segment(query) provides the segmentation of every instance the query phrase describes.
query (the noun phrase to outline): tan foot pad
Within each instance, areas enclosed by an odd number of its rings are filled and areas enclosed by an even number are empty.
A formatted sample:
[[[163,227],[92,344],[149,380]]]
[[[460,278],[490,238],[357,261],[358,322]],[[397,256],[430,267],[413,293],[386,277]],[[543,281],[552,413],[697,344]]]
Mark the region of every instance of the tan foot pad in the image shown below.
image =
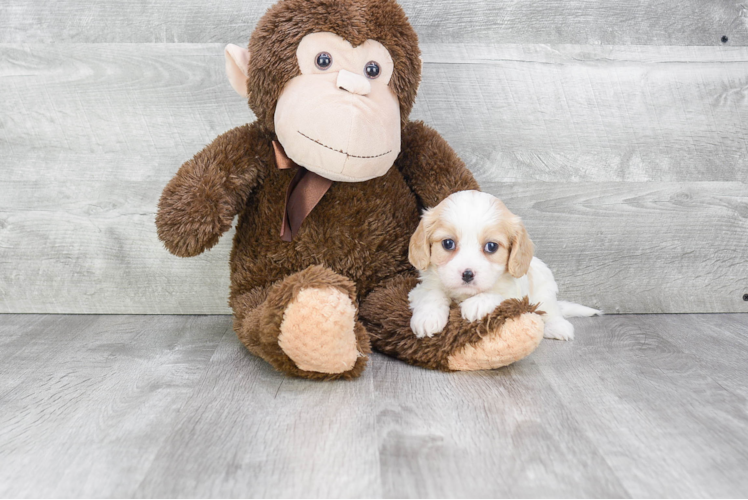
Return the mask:
[[[490,370],[505,366],[525,357],[535,350],[543,338],[544,325],[540,315],[529,313],[512,319],[506,320],[500,329],[487,335],[477,343],[465,345],[448,358],[448,369],[458,371]]]
[[[409,363],[427,368],[448,371],[493,369],[508,365],[531,354],[542,340],[544,327],[535,305],[530,304],[527,298],[520,300],[512,299],[504,301],[495,311],[480,321],[472,322],[463,319],[458,306],[452,305],[448,324],[442,332],[431,337],[417,338],[410,328],[411,313],[408,300],[408,293],[418,282],[416,278],[399,277],[368,295],[361,305],[359,316],[370,335],[372,345],[375,349]]]
[[[353,368],[359,355],[354,329],[355,323],[356,309],[348,295],[335,288],[312,288],[301,290],[285,311],[278,339],[279,346],[294,362],[302,370],[314,372],[334,374],[346,372]]]

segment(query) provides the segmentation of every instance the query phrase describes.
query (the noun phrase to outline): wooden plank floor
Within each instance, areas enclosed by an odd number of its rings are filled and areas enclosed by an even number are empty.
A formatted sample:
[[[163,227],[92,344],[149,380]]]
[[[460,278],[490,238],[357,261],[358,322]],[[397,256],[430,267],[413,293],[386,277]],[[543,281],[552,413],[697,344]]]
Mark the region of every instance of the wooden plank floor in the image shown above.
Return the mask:
[[[748,315],[710,315],[614,316],[575,320],[578,340],[568,343],[545,341],[531,357],[507,369],[489,372],[445,374],[415,368],[376,354],[364,376],[355,382],[318,383],[284,377],[247,353],[233,334],[229,316],[80,316],[0,315],[0,497],[205,497],[494,497],[498,496],[605,497],[746,497],[748,491]]]

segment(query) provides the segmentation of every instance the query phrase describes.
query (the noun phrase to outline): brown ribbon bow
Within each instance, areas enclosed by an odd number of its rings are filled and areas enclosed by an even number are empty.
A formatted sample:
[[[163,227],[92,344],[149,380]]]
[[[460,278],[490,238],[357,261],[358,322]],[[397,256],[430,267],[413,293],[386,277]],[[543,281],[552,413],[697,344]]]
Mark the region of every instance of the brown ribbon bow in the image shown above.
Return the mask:
[[[290,242],[297,234],[304,220],[308,216],[330,188],[333,181],[329,180],[294,163],[286,154],[281,144],[276,141],[272,141],[275,152],[276,166],[281,170],[296,168],[297,172],[287,188],[286,201],[280,235],[283,241]]]

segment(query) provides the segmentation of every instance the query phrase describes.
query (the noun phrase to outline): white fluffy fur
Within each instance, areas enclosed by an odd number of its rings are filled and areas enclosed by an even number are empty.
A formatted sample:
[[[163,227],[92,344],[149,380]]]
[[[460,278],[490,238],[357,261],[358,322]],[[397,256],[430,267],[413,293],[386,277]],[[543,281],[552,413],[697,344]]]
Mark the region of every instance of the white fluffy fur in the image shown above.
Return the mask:
[[[421,273],[420,284],[409,293],[410,305],[413,312],[411,328],[418,337],[431,336],[442,331],[446,325],[452,300],[459,302],[463,318],[473,322],[490,314],[504,299],[529,297],[531,303],[539,303],[539,309],[546,312],[542,317],[545,324],[544,337],[562,340],[574,339],[574,326],[564,318],[602,314],[600,311],[577,304],[557,300],[558,287],[551,271],[540,259],[533,257],[526,275],[519,278],[513,277],[508,271],[508,263],[491,262],[484,252],[485,241],[480,241],[479,237],[486,227],[494,225],[504,217],[512,217],[516,224],[521,224],[518,218],[512,214],[494,197],[486,193],[474,191],[464,191],[453,194],[430,212],[432,217],[436,215],[453,227],[459,228],[458,252],[446,264],[438,266],[432,262]],[[475,276],[472,282],[464,283],[462,276],[466,269],[472,270]],[[440,236],[437,232],[432,239],[438,244]],[[511,242],[511,235],[506,236]]]

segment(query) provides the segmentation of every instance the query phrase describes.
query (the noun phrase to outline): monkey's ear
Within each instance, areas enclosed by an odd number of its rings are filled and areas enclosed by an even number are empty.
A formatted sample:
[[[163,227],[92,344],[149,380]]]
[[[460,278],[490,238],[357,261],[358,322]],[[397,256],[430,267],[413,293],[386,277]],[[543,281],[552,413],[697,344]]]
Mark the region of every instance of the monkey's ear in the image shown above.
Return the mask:
[[[226,45],[224,52],[227,76],[231,85],[236,92],[244,98],[248,98],[247,84],[248,76],[248,66],[250,58],[250,54],[249,50],[233,44]]]

